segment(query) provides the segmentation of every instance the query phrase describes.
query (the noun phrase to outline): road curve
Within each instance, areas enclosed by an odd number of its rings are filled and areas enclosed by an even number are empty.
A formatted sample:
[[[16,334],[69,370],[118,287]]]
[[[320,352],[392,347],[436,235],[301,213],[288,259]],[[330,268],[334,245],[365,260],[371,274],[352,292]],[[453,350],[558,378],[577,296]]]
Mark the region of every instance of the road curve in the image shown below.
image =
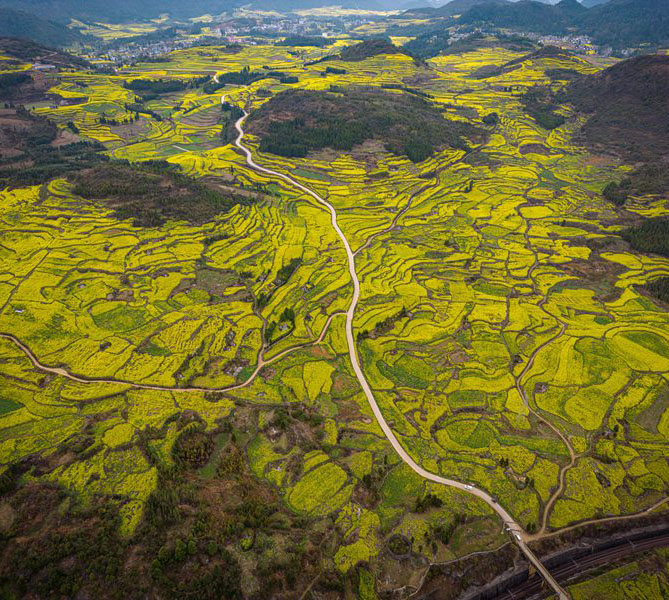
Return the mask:
[[[248,166],[260,172],[279,178],[309,195],[330,212],[332,226],[339,236],[347,254],[349,272],[354,289],[352,299],[346,314],[346,335],[350,358],[353,369],[376,419],[384,434],[397,454],[412,470],[425,479],[455,488],[478,497],[489,505],[502,519],[506,527],[512,534],[514,540],[530,563],[535,567],[558,596],[559,600],[567,600],[571,597],[558,583],[530,549],[525,541],[525,532],[506,510],[502,507],[486,492],[471,485],[439,476],[424,469],[407,453],[386,421],[376,401],[372,391],[361,369],[357,354],[353,332],[353,319],[360,295],[360,283],[356,273],[354,255],[347,239],[337,222],[337,213],[334,206],[316,193],[285,174],[260,166],[254,161],[251,151],[242,144],[244,133],[242,125],[248,114],[245,110],[243,115],[235,124],[238,134],[234,143],[245,155]]]
[[[77,383],[92,384],[108,384],[126,386],[130,388],[179,393],[184,392],[208,392],[225,393],[246,387],[253,382],[263,368],[269,365],[292,352],[314,345],[322,343],[333,318],[344,313],[339,311],[329,316],[318,338],[314,341],[292,346],[265,360],[264,355],[265,347],[261,346],[258,356],[256,368],[246,380],[240,383],[217,388],[203,387],[180,387],[138,383],[130,381],[110,378],[89,378],[74,374],[61,367],[50,366],[40,362],[36,355],[22,341],[12,334],[0,332],[0,339],[7,339],[16,345],[38,370],[61,376]]]

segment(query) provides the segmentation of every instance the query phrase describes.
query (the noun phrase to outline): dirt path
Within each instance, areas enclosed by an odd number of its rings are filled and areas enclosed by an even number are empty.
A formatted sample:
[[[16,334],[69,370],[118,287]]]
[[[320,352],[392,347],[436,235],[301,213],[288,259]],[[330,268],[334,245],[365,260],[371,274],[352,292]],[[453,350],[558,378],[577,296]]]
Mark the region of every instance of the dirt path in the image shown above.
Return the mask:
[[[605,517],[597,519],[591,519],[562,528],[552,532],[544,533],[538,533],[526,536],[527,541],[539,540],[555,536],[590,525],[601,524],[606,523],[623,521],[638,518],[649,514],[656,510],[669,501],[669,496],[663,498],[649,507],[639,512],[630,514],[609,517]]]
[[[565,486],[566,474],[576,463],[578,456],[566,435],[561,432],[559,428],[545,418],[536,410],[532,408],[523,385],[522,380],[532,367],[537,354],[544,348],[562,336],[566,330],[566,325],[560,322],[560,329],[558,333],[547,340],[535,349],[521,373],[514,378],[515,382],[515,386],[526,408],[538,419],[549,427],[561,440],[568,450],[570,456],[570,460],[568,464],[562,466],[559,471],[558,486],[547,502],[544,508],[541,525],[538,533],[541,534],[545,533],[548,527],[548,521],[554,504],[562,495]]]
[[[257,366],[248,379],[241,383],[218,388],[204,387],[189,387],[165,386],[150,384],[143,384],[129,381],[110,378],[89,378],[73,374],[62,367],[49,366],[39,361],[30,348],[14,335],[6,333],[0,333],[0,339],[7,339],[14,343],[26,356],[36,368],[42,371],[58,375],[79,383],[90,384],[104,384],[117,385],[131,388],[185,393],[190,392],[210,392],[225,393],[246,387],[251,384],[259,374],[263,367],[267,366],[295,351],[322,343],[333,318],[344,313],[336,312],[329,316],[319,336],[316,340],[290,347],[284,350],[267,360],[264,359],[264,352],[267,348],[263,346],[259,352]]]

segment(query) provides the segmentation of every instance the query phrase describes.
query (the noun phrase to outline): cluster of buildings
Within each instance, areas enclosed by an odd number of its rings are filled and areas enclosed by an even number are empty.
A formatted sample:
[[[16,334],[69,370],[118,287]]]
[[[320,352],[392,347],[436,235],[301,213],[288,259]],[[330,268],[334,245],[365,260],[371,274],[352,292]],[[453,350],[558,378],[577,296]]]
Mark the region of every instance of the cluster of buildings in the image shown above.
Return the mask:
[[[195,34],[189,28],[181,30],[176,28],[175,35],[150,41],[139,39],[134,41],[131,37],[125,43],[99,51],[99,56],[116,65],[127,64],[141,60],[156,59],[172,51],[198,45],[215,42],[252,44],[266,42],[267,38],[276,38],[292,36],[313,36],[336,37],[356,27],[372,22],[374,18],[358,15],[345,15],[333,17],[322,16],[276,15],[249,14],[244,16],[238,16],[208,23],[202,23],[202,32]]]
[[[610,56],[612,49],[608,49],[595,45],[589,37],[584,35],[573,35],[563,36],[530,34],[526,33],[526,37],[537,40],[543,45],[557,46],[562,48],[567,49],[579,54],[596,54]]]
[[[115,64],[126,64],[141,60],[151,60],[165,55],[172,51],[192,46],[199,42],[200,40],[192,38],[183,37],[147,43],[129,43],[112,49],[104,51],[104,58]]]

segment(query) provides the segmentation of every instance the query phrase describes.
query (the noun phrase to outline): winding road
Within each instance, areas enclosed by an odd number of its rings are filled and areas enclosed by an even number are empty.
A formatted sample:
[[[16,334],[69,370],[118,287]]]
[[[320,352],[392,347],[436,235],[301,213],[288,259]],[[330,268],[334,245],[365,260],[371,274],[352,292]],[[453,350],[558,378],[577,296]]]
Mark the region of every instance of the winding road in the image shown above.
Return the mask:
[[[502,519],[507,530],[511,532],[515,542],[528,560],[536,569],[555,592],[560,600],[567,600],[571,597],[559,584],[531,550],[525,541],[526,533],[507,511],[502,507],[487,492],[468,484],[439,476],[424,469],[408,454],[383,416],[359,363],[353,331],[353,319],[360,295],[360,283],[356,272],[354,254],[346,237],[337,222],[337,212],[333,205],[316,193],[285,174],[258,165],[254,160],[251,150],[242,144],[244,133],[242,126],[249,113],[244,110],[244,114],[235,124],[238,135],[234,143],[245,154],[247,164],[256,171],[279,178],[309,195],[330,212],[332,226],[338,235],[346,251],[349,271],[354,290],[350,305],[346,313],[345,329],[349,354],[353,369],[376,419],[384,434],[398,455],[412,470],[425,479],[457,489],[475,496],[487,503]]]

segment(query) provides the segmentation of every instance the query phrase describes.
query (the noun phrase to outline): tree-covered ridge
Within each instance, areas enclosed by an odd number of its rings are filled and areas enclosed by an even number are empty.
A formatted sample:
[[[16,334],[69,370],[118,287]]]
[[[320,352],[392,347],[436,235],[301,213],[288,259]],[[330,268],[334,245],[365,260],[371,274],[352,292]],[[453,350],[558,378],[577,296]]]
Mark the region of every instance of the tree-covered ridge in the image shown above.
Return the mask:
[[[407,54],[404,50],[394,45],[389,39],[383,38],[373,38],[344,48],[340,54],[340,59],[349,62],[355,62],[364,60],[364,59],[383,54]]]
[[[3,120],[0,124],[0,187],[39,184],[74,171],[89,167],[108,160],[106,156],[99,152],[105,149],[100,143],[87,141],[74,141],[63,144],[55,144],[60,134],[57,126],[46,118],[35,115],[22,107],[0,109],[0,116]]]
[[[661,277],[651,281],[645,287],[650,294],[661,301],[669,304],[669,277]]]
[[[277,79],[282,83],[295,83],[297,78],[280,71],[272,70],[251,70],[247,65],[239,71],[230,71],[218,76],[215,80],[211,80],[204,84],[203,90],[209,94],[213,93],[227,85],[249,85],[257,81],[265,79]]]
[[[533,0],[523,0],[516,2],[501,0],[455,0],[439,8],[424,8],[407,11],[406,16],[417,19],[428,19],[429,23],[417,26],[421,33],[434,28],[437,23],[444,29],[453,25],[481,26],[532,32],[547,35],[559,35],[578,34],[591,36],[597,44],[611,45],[616,48],[634,47],[646,44],[665,45],[669,42],[669,6],[665,1],[649,0],[613,0],[593,6],[587,6],[575,0],[562,0],[555,4]]]
[[[559,101],[571,103],[578,111],[589,115],[583,130],[584,139],[591,146],[614,150],[629,161],[652,160],[669,153],[669,56],[649,55],[623,61],[593,76],[577,78],[560,96]]]
[[[222,192],[194,178],[179,173],[175,167],[163,161],[155,161],[137,165],[118,162],[103,165],[71,175],[73,193],[88,199],[103,200],[113,206],[117,217],[121,219],[133,218],[136,225],[147,227],[159,226],[169,219],[184,220],[194,223],[203,223],[239,204],[249,205],[254,202],[253,196],[237,196]]]
[[[375,139],[384,143],[386,150],[398,155],[404,155],[414,162],[420,162],[438,150],[448,147],[466,150],[469,146],[466,138],[481,138],[483,132],[470,124],[446,120],[438,108],[422,98],[404,93],[394,93],[367,88],[352,87],[348,88],[333,88],[328,92],[297,90],[286,91],[274,97],[253,114],[249,121],[251,131],[261,137],[260,150],[284,156],[303,157],[311,150],[329,147],[338,150],[349,150],[366,140]]]
[[[0,50],[2,53],[24,62],[45,62],[58,67],[73,68],[90,68],[90,64],[86,59],[67,52],[26,39],[22,39],[13,37],[0,37]]]
[[[649,219],[634,227],[629,228],[623,232],[623,236],[631,245],[636,250],[640,252],[659,254],[663,256],[669,256],[669,219],[665,217],[660,217]]]
[[[86,39],[77,30],[71,29],[65,25],[22,10],[15,10],[19,4],[23,8],[23,3],[12,2],[10,7],[0,7],[0,36],[27,39],[46,45],[63,47]],[[41,14],[49,15],[51,11]]]
[[[0,6],[15,8],[20,3],[22,11],[39,16],[47,15],[56,22],[67,25],[72,18],[93,22],[120,22],[154,18],[167,13],[176,18],[196,16],[208,13],[220,13],[222,6],[220,0],[193,0],[185,3],[179,0],[118,0],[111,2],[104,0],[22,0],[18,3],[14,0],[0,0]],[[227,6],[233,6],[235,2],[229,2]]]
[[[276,43],[277,46],[299,46],[306,47],[310,46],[319,47],[323,47],[332,43],[333,40],[320,36],[293,35],[295,36],[289,36]]]
[[[666,166],[660,163],[645,164],[635,170],[625,177],[619,182],[611,182],[604,188],[603,193],[604,197],[618,206],[623,206],[630,196],[644,196],[649,195],[660,196],[669,194],[669,171]]]

